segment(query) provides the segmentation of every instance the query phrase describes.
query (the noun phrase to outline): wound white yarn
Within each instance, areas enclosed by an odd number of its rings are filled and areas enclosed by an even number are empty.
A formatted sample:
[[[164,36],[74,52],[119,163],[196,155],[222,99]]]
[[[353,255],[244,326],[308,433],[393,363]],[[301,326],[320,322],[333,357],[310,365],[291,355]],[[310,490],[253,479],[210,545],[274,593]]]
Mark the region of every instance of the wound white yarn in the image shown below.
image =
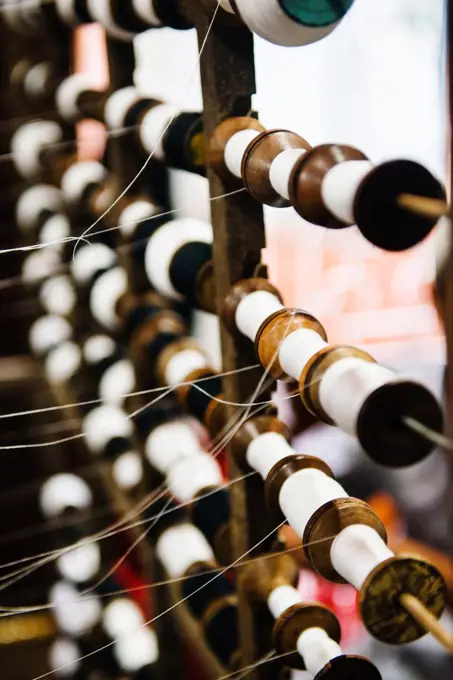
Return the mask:
[[[365,399],[374,391],[383,385],[395,380],[395,373],[386,367],[357,358],[351,357],[336,361],[327,369],[321,379],[319,390],[320,405],[335,423],[339,427],[349,434],[355,435],[358,416]]]
[[[81,198],[83,193],[90,184],[99,184],[107,177],[107,170],[102,164],[96,161],[80,161],[72,164],[64,173],[61,180],[61,187],[65,200],[72,204],[78,202]]]
[[[128,236],[133,233],[138,223],[159,213],[159,208],[150,202],[151,201],[140,200],[133,202],[122,211],[119,217],[119,223],[120,231],[123,236]]]
[[[45,94],[47,85],[52,74],[52,68],[50,62],[40,62],[32,66],[26,74],[24,80],[24,89],[27,96],[31,98],[39,97]]]
[[[83,245],[79,248],[71,262],[70,269],[72,275],[78,284],[84,284],[88,283],[97,271],[112,266],[116,260],[116,252],[103,243],[92,243]]]
[[[128,673],[133,673],[144,667],[152,664],[156,662],[158,658],[158,644],[155,632],[149,628],[143,627],[122,636],[115,641],[113,648],[114,654],[121,668]]]
[[[292,170],[301,157],[307,153],[307,151],[303,149],[287,149],[276,156],[270,167],[269,176],[269,180],[272,187],[278,194],[287,200],[289,199],[289,181]]]
[[[116,345],[112,338],[106,335],[102,335],[98,334],[91,337],[84,343],[83,350],[83,355],[86,362],[90,364],[94,364],[111,355],[116,351]]]
[[[29,284],[36,283],[46,279],[53,274],[57,272],[61,265],[61,260],[55,248],[42,248],[33,252],[25,258],[22,267],[22,277],[24,281]]]
[[[161,293],[174,299],[181,299],[181,295],[173,287],[170,277],[170,268],[172,260],[175,254],[183,245],[196,241],[207,243],[212,243],[212,226],[208,222],[192,218],[183,218],[170,221],[158,228],[148,241],[145,252],[145,270],[151,284]]]
[[[26,189],[21,194],[16,204],[15,213],[17,223],[20,229],[24,231],[29,231],[36,227],[36,221],[42,211],[47,210],[54,212],[61,210],[63,203],[62,195],[59,189],[50,185],[42,184],[37,184]]]
[[[160,561],[171,578],[183,577],[189,567],[198,562],[209,562],[215,559],[212,549],[203,534],[193,525],[187,523],[174,526],[162,533],[156,544],[156,553]]]
[[[52,476],[41,486],[39,497],[39,503],[43,513],[46,518],[58,517],[68,508],[76,508],[82,510],[92,507],[93,499],[91,491],[87,483],[80,476],[69,473],[61,473]]]
[[[246,296],[241,300],[236,309],[235,318],[236,326],[240,332],[251,340],[254,341],[261,324],[272,314],[284,308],[278,297],[271,293],[266,291],[256,291]]]
[[[54,145],[61,141],[62,137],[62,129],[57,123],[50,121],[34,121],[20,126],[14,134],[11,140],[11,151],[14,164],[19,173],[25,178],[32,178],[39,173],[41,169],[40,156],[41,151],[48,145]]]
[[[162,26],[162,22],[159,18],[154,8],[154,0],[132,0],[132,5],[138,17],[143,21],[151,26]]]
[[[50,278],[43,283],[39,292],[39,299],[44,309],[50,314],[65,316],[69,316],[75,307],[77,299],[71,280],[68,276],[63,275]]]
[[[333,567],[342,577],[356,588],[360,589],[366,579],[373,570],[377,566],[394,555],[376,531],[372,528],[364,525],[356,524],[347,527],[340,532],[331,546],[330,555]]]
[[[247,447],[246,456],[247,461],[251,468],[257,471],[262,477],[265,480],[271,469],[276,463],[285,458],[297,454],[293,448],[281,434],[270,432],[256,436]]]
[[[308,329],[299,329],[288,334],[286,338],[281,343],[278,354],[280,365],[286,374],[298,381],[305,366],[312,357],[328,345],[316,331]]]
[[[335,641],[330,638],[325,630],[319,627],[314,627],[306,630],[300,635],[297,641],[297,649],[304,661],[307,672],[315,677],[331,660],[343,654],[341,648]]]
[[[75,8],[76,0],[56,0],[56,8],[59,15],[63,22],[71,26],[78,24],[78,20],[76,10]]]
[[[83,92],[96,89],[96,83],[91,75],[87,73],[75,73],[65,78],[56,91],[56,104],[58,111],[62,118],[69,122],[73,122],[77,121],[80,115],[80,111],[77,104],[78,97]]]
[[[172,356],[168,362],[165,369],[165,383],[170,387],[184,383],[191,372],[195,370],[208,367],[209,365],[208,359],[204,353],[195,349],[187,349],[179,352]]]
[[[56,638],[49,648],[49,665],[52,670],[58,670],[58,673],[64,677],[71,677],[77,672],[81,664],[80,658],[81,654],[80,649],[71,638]]]
[[[339,483],[324,473],[316,469],[311,468],[301,470],[291,475],[282,485],[279,496],[279,505],[284,515],[297,534],[302,537],[309,519],[320,507],[331,500],[348,497],[348,495]]]
[[[164,161],[165,157],[163,146],[163,137],[164,131],[174,116],[178,113],[178,109],[171,105],[167,104],[162,104],[154,106],[143,116],[139,131],[139,135],[141,143],[145,151],[149,154],[153,153],[153,158]]]
[[[282,585],[273,589],[269,595],[267,601],[268,606],[271,613],[274,618],[277,619],[289,608],[301,602],[301,596],[295,588],[289,585]]]
[[[355,223],[354,209],[354,203],[358,188],[362,182],[374,167],[372,163],[368,161],[348,161],[337,164],[326,173],[321,185],[321,196],[325,207],[336,217],[347,225],[351,225]]]
[[[117,597],[107,604],[103,613],[103,627],[107,634],[113,639],[121,636],[133,631],[134,632],[145,623],[144,617],[138,605],[131,599],[127,597]]]
[[[304,26],[291,19],[282,9],[278,0],[267,0],[258,3],[254,0],[235,0],[236,7],[242,19],[251,31],[272,43],[283,46],[297,46],[306,45],[320,40],[332,32],[336,25],[317,27]]]
[[[99,382],[99,397],[105,403],[120,406],[122,405],[127,395],[133,391],[135,387],[135,373],[132,363],[127,359],[122,359],[111,366],[104,372]]]
[[[79,369],[81,365],[81,353],[79,347],[74,343],[67,341],[54,349],[50,352],[45,361],[45,373],[51,384],[62,384],[69,380]]]
[[[68,218],[62,214],[55,214],[44,223],[39,234],[39,243],[46,244],[58,250],[62,248],[64,244],[64,240],[70,236],[71,228]]]
[[[217,461],[205,452],[199,451],[191,456],[182,459],[170,468],[167,478],[167,484],[172,494],[181,502],[188,502],[194,498],[201,490],[211,487],[217,487],[221,485],[223,480],[221,471]]]
[[[172,421],[174,422],[165,423],[153,429],[147,438],[145,445],[145,454],[149,462],[153,467],[164,475],[166,475],[172,466],[185,457],[190,457],[195,453],[200,451],[200,442],[193,427],[187,421]]]
[[[134,34],[121,28],[115,21],[114,17],[111,10],[111,4],[110,0],[87,0],[87,8],[90,15],[94,21],[101,24],[109,35],[119,40],[128,42],[132,40],[134,36]]]
[[[88,598],[82,600],[78,591],[72,584],[64,581],[59,581],[51,589],[49,598],[50,603],[54,605],[54,610],[59,628],[66,633],[77,636],[93,628],[96,623],[100,620],[102,611],[101,600],[97,597],[92,595]]]
[[[96,281],[93,286],[90,297],[90,309],[93,316],[102,326],[109,330],[116,330],[120,324],[120,319],[116,310],[116,306],[119,299],[127,290],[127,275],[123,268],[119,267],[115,267],[101,275]]]
[[[248,146],[260,133],[258,130],[246,129],[235,133],[228,141],[224,150],[224,162],[229,171],[237,178],[241,178],[241,166],[243,157]]]
[[[105,123],[110,130],[124,127],[124,119],[129,109],[142,98],[135,86],[132,85],[113,92],[108,98],[105,105],[104,114]]]
[[[45,354],[52,348],[70,339],[72,333],[72,329],[70,325],[65,319],[60,316],[54,315],[46,315],[34,322],[30,328],[29,341],[32,352],[37,356],[41,356]]]
[[[61,576],[66,579],[75,583],[84,583],[91,579],[99,572],[101,565],[101,556],[98,543],[89,543],[79,546],[74,549],[59,556],[57,560],[57,568]]]
[[[121,437],[128,438],[133,436],[133,426],[131,421],[122,410],[112,405],[103,405],[94,409],[87,414],[82,421],[82,430],[86,439],[87,445],[91,452],[97,455],[101,454],[103,450],[110,440],[116,437]]]
[[[219,0],[219,4],[222,9],[229,13],[234,14],[235,12],[230,2],[230,0]]]
[[[137,486],[143,480],[143,466],[142,459],[139,453],[135,451],[129,451],[120,455],[112,464],[112,477],[118,488],[125,490],[129,490]]]

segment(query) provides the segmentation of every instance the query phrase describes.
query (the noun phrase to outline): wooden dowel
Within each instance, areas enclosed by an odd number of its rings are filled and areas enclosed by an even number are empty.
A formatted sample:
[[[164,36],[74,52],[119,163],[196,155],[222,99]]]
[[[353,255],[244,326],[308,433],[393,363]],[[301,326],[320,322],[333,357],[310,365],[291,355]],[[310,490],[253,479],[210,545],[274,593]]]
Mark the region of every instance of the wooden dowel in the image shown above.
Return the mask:
[[[435,617],[417,598],[412,595],[407,593],[403,593],[400,598],[400,603],[411,615],[426,631],[431,633],[440,644],[449,652],[453,654],[453,635],[446,631]]]
[[[449,212],[449,207],[448,203],[442,200],[404,193],[399,195],[397,202],[399,206],[416,214],[430,218],[439,218],[445,215]]]

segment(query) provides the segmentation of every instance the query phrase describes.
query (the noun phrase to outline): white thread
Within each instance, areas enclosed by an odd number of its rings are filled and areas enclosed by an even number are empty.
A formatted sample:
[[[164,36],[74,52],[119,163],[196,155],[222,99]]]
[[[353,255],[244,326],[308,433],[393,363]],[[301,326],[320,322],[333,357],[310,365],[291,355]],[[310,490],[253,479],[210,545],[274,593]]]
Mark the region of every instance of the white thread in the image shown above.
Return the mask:
[[[14,134],[11,140],[11,151],[14,164],[19,173],[25,178],[31,179],[35,175],[41,171],[40,154],[47,145],[54,145],[61,141],[62,137],[62,131],[60,127],[57,123],[49,121],[34,121],[20,126]]]
[[[51,476],[43,485],[40,490],[39,499],[40,506],[43,513],[46,518],[52,518],[57,517],[63,513],[66,508],[76,508],[80,510],[84,510],[92,506],[93,500],[92,494],[90,489],[86,482],[80,477],[71,473],[62,473]]]
[[[219,4],[221,8],[225,11],[229,13],[234,14],[235,12],[230,2],[230,0],[219,0]]]
[[[132,5],[136,13],[140,19],[151,26],[162,26],[162,22],[159,18],[154,8],[154,0],[132,0]]]
[[[201,491],[210,487],[217,487],[221,485],[223,481],[221,470],[217,462],[209,454],[199,451],[191,456],[182,459],[171,467],[168,473],[167,480],[168,487],[173,495],[181,502],[185,503],[191,500]]]
[[[243,157],[248,146],[261,132],[250,129],[245,129],[235,133],[228,141],[224,150],[224,162],[229,171],[237,178],[241,178],[241,166]]]
[[[145,454],[149,462],[153,467],[164,475],[166,475],[173,465],[183,458],[189,456],[200,450],[200,443],[194,430],[187,421],[173,421],[161,425],[153,429],[147,438],[145,445]]]
[[[107,329],[112,331],[117,329],[120,323],[120,319],[117,313],[116,308],[117,303],[122,294],[126,292],[128,283],[126,273],[123,268],[116,267],[101,275],[96,281],[93,286],[90,297],[90,309],[93,316],[99,323]]]
[[[24,231],[29,231],[35,228],[37,219],[42,211],[47,210],[54,212],[61,210],[63,203],[62,196],[60,190],[50,185],[42,184],[37,184],[24,190],[21,194],[16,204],[15,212],[16,220],[20,229]]]
[[[94,243],[92,244],[87,244],[80,248],[74,257],[70,264],[70,268],[71,274],[79,285],[88,283],[97,271],[112,266],[116,260],[116,252],[103,243]]]
[[[81,362],[81,353],[79,347],[74,343],[68,341],[58,346],[50,352],[45,361],[45,372],[50,382],[54,384],[59,384],[67,382],[76,372],[80,368]]]
[[[212,243],[212,226],[207,222],[193,218],[180,218],[166,223],[158,228],[149,239],[145,252],[145,269],[151,284],[161,293],[174,299],[181,299],[181,295],[173,287],[170,277],[170,266],[175,253],[185,244],[195,241],[200,241],[206,243]]]
[[[198,350],[194,349],[187,349],[179,352],[172,356],[168,362],[165,369],[165,383],[170,387],[178,385],[186,381],[188,375],[195,370],[208,367],[209,363],[205,354]]]
[[[164,132],[172,119],[176,116],[178,112],[173,105],[165,104],[160,104],[149,109],[147,113],[143,116],[139,130],[139,134],[142,145],[147,154],[153,153],[153,157],[159,160],[165,160],[163,145]]]
[[[151,217],[159,213],[159,209],[149,201],[141,200],[133,202],[122,211],[119,217],[119,226],[122,235],[127,237],[133,233],[138,223],[144,221],[147,217]]]
[[[355,224],[354,207],[355,196],[361,183],[374,167],[372,163],[368,161],[348,161],[339,163],[331,168],[324,177],[321,186],[321,196],[325,207],[337,218],[347,225]]]
[[[108,34],[117,39],[128,42],[133,39],[134,34],[123,29],[119,26],[116,23],[112,13],[110,0],[87,0],[87,8],[90,15],[94,21],[100,23],[104,28]]]
[[[22,278],[24,282],[29,284],[36,283],[45,279],[57,272],[61,265],[61,261],[56,249],[50,248],[44,248],[34,252],[27,256],[22,265]]]
[[[303,149],[287,149],[276,156],[270,167],[269,174],[269,181],[274,190],[281,196],[287,200],[289,199],[289,182],[292,170],[301,157],[307,153],[307,150]]]
[[[346,527],[336,537],[331,547],[330,554],[333,567],[343,578],[359,590],[366,579],[376,566],[395,555],[373,528],[363,525],[357,524]]]
[[[45,95],[47,85],[52,74],[51,66],[49,62],[40,62],[32,66],[25,76],[24,81],[24,89],[27,96],[31,98],[36,98]]]
[[[116,407],[111,405],[103,405],[92,410],[82,419],[82,430],[86,439],[87,444],[92,453],[97,455],[101,454],[103,450],[110,440],[116,437],[129,438],[133,436],[133,424],[123,411]]]
[[[277,619],[289,608],[301,602],[301,596],[295,588],[289,585],[284,585],[276,587],[272,590],[268,597],[267,602],[270,611],[273,617]]]
[[[19,5],[17,4],[16,0],[5,0],[1,8],[3,17],[9,28],[20,32],[23,27],[21,14]]]
[[[71,230],[70,224],[68,218],[62,214],[55,214],[48,219],[43,225],[39,234],[39,243],[46,244],[58,251],[62,249],[64,240],[70,236]]]
[[[156,543],[156,553],[160,561],[163,565],[170,578],[177,578],[182,577],[191,566],[198,562],[211,562],[215,559],[212,549],[203,534],[193,525],[187,523],[172,527],[163,532]]]
[[[128,673],[133,673],[146,666],[155,663],[158,657],[158,646],[155,632],[149,628],[141,628],[119,638],[114,642],[114,653],[121,667]]]
[[[259,435],[254,438],[247,447],[246,458],[249,465],[261,475],[264,481],[274,465],[281,460],[289,456],[295,455],[295,451],[282,435],[274,432],[268,432]]]
[[[137,486],[143,480],[143,466],[140,454],[134,451],[129,451],[120,455],[112,464],[112,475],[113,479],[119,488],[125,490],[129,490]]]
[[[83,348],[83,355],[86,362],[90,364],[94,364],[111,355],[115,352],[116,348],[115,343],[111,337],[104,335],[94,335],[85,341]]]
[[[276,295],[266,291],[256,291],[244,297],[237,306],[235,316],[235,322],[239,331],[251,340],[254,341],[257,333],[262,323],[272,314],[280,310],[284,309],[284,307]]]
[[[126,395],[132,392],[135,386],[135,377],[134,368],[131,362],[127,359],[123,359],[110,366],[103,374],[99,382],[99,397],[105,403],[120,406],[123,404]]]
[[[78,636],[90,630],[94,627],[101,617],[102,607],[99,598],[94,596],[82,600],[78,592],[74,586],[64,581],[59,581],[51,588],[49,600],[53,606],[58,625],[62,631],[71,635]]]
[[[145,621],[140,609],[131,598],[123,597],[118,597],[109,602],[104,610],[103,617],[103,627],[107,634],[113,639],[134,631],[143,625]]]
[[[343,654],[341,648],[335,641],[330,638],[325,630],[319,627],[314,627],[306,630],[300,635],[297,641],[297,649],[304,661],[307,671],[314,677],[333,659]]]
[[[98,542],[94,542],[79,546],[74,549],[59,556],[56,562],[57,568],[62,577],[74,583],[83,583],[88,581],[93,578],[100,569],[101,565],[101,557]]]
[[[124,126],[125,117],[129,109],[142,98],[135,86],[127,86],[129,87],[122,88],[112,93],[108,98],[105,105],[104,114],[105,123],[110,130],[121,128]]]
[[[63,80],[57,89],[55,94],[56,100],[56,104],[58,111],[62,118],[69,122],[76,122],[80,116],[80,111],[78,107],[77,100],[81,93],[96,89],[96,84],[90,74],[86,73],[74,73]]]
[[[64,677],[71,677],[77,672],[80,667],[81,663],[79,659],[80,654],[80,650],[73,640],[68,638],[57,638],[51,645],[49,651],[49,666],[53,669],[57,669],[61,666],[67,666],[61,670],[61,675]]]
[[[282,368],[287,375],[298,381],[305,366],[312,357],[328,345],[317,332],[309,329],[299,329],[288,334],[281,344],[279,350],[279,361]]]
[[[44,356],[51,348],[59,345],[70,339],[72,333],[72,329],[70,325],[64,318],[54,315],[45,315],[34,322],[30,328],[29,337],[29,341],[32,352],[38,356]]]
[[[321,379],[319,387],[319,395],[321,406],[339,428],[352,435],[355,435],[358,416],[363,403],[370,394],[383,385],[393,381],[397,378],[394,372],[387,368],[378,364],[353,357],[349,357],[336,362],[327,368]]]
[[[39,292],[39,298],[42,305],[47,312],[54,315],[67,316],[74,310],[76,303],[76,295],[71,280],[68,276],[63,275],[50,278],[43,283]]]
[[[282,511],[289,523],[300,537],[304,535],[305,528],[310,518],[321,506],[330,501],[340,498],[347,498],[348,494],[344,490],[339,483],[324,473],[316,469],[308,468],[294,473],[283,483],[279,496],[279,504]]]
[[[75,7],[75,0],[56,0],[56,8],[59,15],[63,22],[69,24],[67,25],[73,26],[78,24],[78,19]]]
[[[61,180],[61,189],[65,199],[71,204],[77,203],[81,198],[83,193],[90,184],[100,184],[106,178],[107,172],[106,168],[100,163],[96,161],[80,161],[72,164],[69,167],[64,173]]]
[[[336,23],[328,26],[318,27],[312,27],[299,24],[284,12],[278,0],[266,0],[258,3],[254,0],[235,0],[236,7],[242,19],[251,31],[272,43],[283,46],[301,46],[316,42],[328,35],[334,30]]]

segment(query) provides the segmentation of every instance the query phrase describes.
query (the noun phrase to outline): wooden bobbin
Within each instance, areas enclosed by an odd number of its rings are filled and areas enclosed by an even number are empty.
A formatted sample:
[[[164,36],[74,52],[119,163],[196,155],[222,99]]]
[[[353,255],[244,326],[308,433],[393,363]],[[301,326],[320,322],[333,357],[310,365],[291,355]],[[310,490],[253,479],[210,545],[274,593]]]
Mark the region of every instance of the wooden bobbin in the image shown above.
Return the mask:
[[[195,296],[200,309],[212,313],[216,313],[216,287],[213,261],[211,260],[202,266],[196,277],[195,290]]]
[[[280,364],[278,354],[278,349],[283,341],[290,333],[300,329],[312,330],[318,333],[324,341],[327,341],[327,335],[325,330],[321,323],[313,316],[303,310],[289,308],[278,311],[271,315],[263,322],[258,330],[255,340],[255,350],[262,365],[268,372],[273,377],[278,380],[287,378],[285,373]]]
[[[243,116],[237,117],[229,118],[218,125],[214,130],[208,143],[207,154],[207,160],[217,175],[230,184],[241,186],[241,182],[238,178],[233,178],[225,163],[224,159],[225,147],[232,136],[238,132],[244,130],[255,130],[262,133],[265,129],[255,118]]]
[[[266,602],[271,592],[280,586],[290,585],[296,588],[299,575],[299,569],[294,559],[290,555],[284,554],[273,557],[254,561],[241,568],[239,578],[244,590],[249,598],[253,601],[260,603]]]
[[[270,181],[270,170],[272,163],[279,154],[290,149],[301,149],[309,151],[311,147],[307,141],[295,133],[287,130],[276,129],[263,132],[249,144],[242,160],[241,172],[245,187],[254,198],[260,202],[273,207],[287,207],[291,205],[290,201],[277,194]]]
[[[353,347],[345,346],[329,346],[321,350],[310,359],[305,366],[299,381],[299,391],[300,397],[306,409],[321,420],[321,421],[331,425],[335,424],[330,417],[324,410],[321,404],[320,397],[320,389],[321,381],[327,369],[338,361],[347,358],[357,358],[368,362],[375,363],[374,358],[365,351]]]
[[[76,105],[77,110],[79,113],[79,118],[87,118],[96,120],[103,123],[105,119],[104,112],[106,102],[111,93],[110,91],[92,90],[84,90],[78,95]]]
[[[279,292],[267,279],[259,277],[255,277],[247,279],[242,279],[234,284],[228,293],[223,303],[220,315],[223,322],[230,333],[237,333],[236,321],[235,319],[237,307],[243,299],[252,293],[259,291],[264,291],[276,296],[281,301],[283,301]]]
[[[292,475],[300,470],[309,469],[315,469],[320,471],[332,478],[334,477],[333,473],[329,466],[319,458],[300,454],[301,455],[291,455],[277,462],[271,469],[265,480],[265,493],[266,503],[275,521],[280,523],[286,519],[280,508],[279,499],[281,489],[285,481]]]
[[[230,444],[230,450],[239,469],[244,472],[250,472],[252,469],[247,462],[246,456],[248,447],[253,440],[260,435],[265,433],[272,432],[282,435],[289,443],[291,439],[291,433],[288,427],[277,417],[273,415],[266,414],[253,417],[241,425]]]
[[[138,366],[148,365],[150,357],[147,356],[147,346],[160,334],[186,334],[187,330],[187,324],[181,316],[172,310],[164,310],[151,318],[146,320],[133,334],[130,341],[130,351],[133,362]]]
[[[194,350],[206,356],[199,342],[189,337],[184,337],[174,341],[162,350],[159,354],[156,361],[156,375],[161,385],[166,385],[166,378],[165,378],[167,367],[172,358],[181,352],[188,350]],[[185,394],[190,387],[190,385],[184,385],[177,389],[179,394]]]
[[[218,401],[212,400],[212,401],[205,414],[204,423],[211,437],[214,438],[218,437],[221,433],[225,433],[225,429],[229,421],[228,405]]]
[[[382,680],[381,674],[371,661],[364,657],[353,655],[342,655],[330,660],[317,674],[314,680]]]
[[[273,636],[274,644],[277,654],[293,654],[285,659],[285,664],[298,669],[305,670],[304,659],[296,652],[298,639],[303,632],[314,627],[322,628],[332,640],[339,643],[341,638],[341,627],[335,614],[326,607],[318,603],[306,602],[293,605],[281,614],[276,621],[273,628]]]
[[[324,144],[314,148],[303,156],[293,169],[289,181],[289,193],[291,203],[300,216],[314,224],[333,229],[343,228],[349,226],[337,218],[325,207],[321,192],[323,179],[333,167],[342,162],[349,161],[358,161],[369,160],[362,152],[350,146],[331,144]]]
[[[338,583],[345,583],[344,579],[337,573],[332,564],[330,554],[332,545],[337,535],[346,527],[357,524],[365,525],[374,529],[386,544],[387,540],[387,533],[384,525],[377,515],[367,503],[356,498],[347,497],[335,499],[324,504],[312,515],[306,526],[303,537],[303,548],[307,558],[316,571],[328,580]]]
[[[389,559],[378,565],[366,579],[359,593],[359,604],[362,620],[372,636],[385,643],[396,645],[412,642],[426,634],[427,630],[420,625],[403,606],[400,600],[401,596],[406,593],[413,596],[423,604],[425,608],[438,619],[444,610],[446,598],[446,586],[443,577],[434,565],[414,557],[397,556]]]

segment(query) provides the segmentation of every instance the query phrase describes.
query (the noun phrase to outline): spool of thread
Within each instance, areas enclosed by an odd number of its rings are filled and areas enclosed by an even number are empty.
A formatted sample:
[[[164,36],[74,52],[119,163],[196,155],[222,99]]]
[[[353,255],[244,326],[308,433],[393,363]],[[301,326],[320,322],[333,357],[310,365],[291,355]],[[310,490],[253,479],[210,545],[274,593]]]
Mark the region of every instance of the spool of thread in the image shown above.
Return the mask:
[[[152,430],[146,440],[145,449],[146,457],[152,466],[164,475],[168,474],[171,468],[184,458],[189,457],[196,453],[200,450],[200,444],[193,427],[187,422],[183,420],[174,420],[174,421],[162,424]]]
[[[64,343],[70,339],[72,335],[72,329],[69,323],[64,319],[57,315],[45,315],[34,322],[30,328],[29,337],[29,342],[32,352],[37,356],[43,358],[54,348]]]
[[[261,133],[256,130],[250,129],[243,129],[231,136],[226,145],[224,151],[224,162],[229,171],[237,178],[241,178],[242,174],[241,170],[243,157],[249,144]]]
[[[42,214],[46,218],[53,214],[58,213],[62,210],[63,204],[63,198],[59,189],[50,185],[44,184],[36,184],[25,189],[21,194],[16,204],[15,213],[17,224],[22,231],[27,232],[37,229],[41,226],[40,221]]]
[[[39,174],[41,167],[40,155],[45,147],[54,145],[61,141],[62,137],[62,129],[57,123],[50,121],[38,120],[23,125],[18,128],[11,139],[11,149],[13,162],[18,172],[26,179],[30,179]]]
[[[48,355],[45,361],[45,372],[47,377],[51,383],[56,385],[66,383],[80,368],[82,359],[79,347],[73,342],[68,341],[54,348]]]
[[[346,527],[338,534],[333,543],[330,552],[332,563],[335,569],[345,580],[353,585],[357,590],[361,588],[366,579],[377,565],[394,556],[392,552],[374,529],[368,526],[357,524]]]
[[[178,578],[184,576],[188,569],[193,565],[199,562],[205,562],[212,563],[214,560],[214,555],[210,547],[202,533],[194,526],[188,523],[184,523],[167,529],[159,538],[156,544],[156,554],[163,565],[166,571],[171,578]]]
[[[278,297],[266,291],[259,290],[251,293],[242,298],[237,306],[235,316],[235,323],[239,331],[254,342],[259,329],[264,321],[270,316],[276,312],[284,308]]]
[[[161,161],[165,160],[163,141],[165,132],[173,118],[177,115],[178,111],[172,106],[168,104],[159,104],[159,105],[151,107],[141,120],[139,132],[139,138],[144,150],[148,154],[153,154],[153,157]]]
[[[95,282],[92,289],[90,297],[90,309],[93,316],[104,328],[114,331],[118,329],[121,321],[117,311],[117,305],[119,298],[127,291],[127,275],[123,268],[119,267],[114,267],[101,275]]]
[[[59,473],[51,477],[42,485],[39,495],[39,502],[43,515],[48,519],[61,516],[67,508],[75,508],[78,510],[85,510],[92,506],[93,500],[91,491],[87,483],[80,476],[70,473]]]
[[[133,426],[130,419],[117,407],[110,405],[103,405],[92,410],[86,415],[82,422],[82,431],[84,435],[88,446],[92,453],[98,455],[102,454],[109,441],[114,438],[120,437],[130,439],[133,434]]]
[[[220,486],[223,480],[221,470],[218,464],[209,454],[200,451],[185,458],[181,459],[170,468],[167,479],[168,486],[172,494],[182,502],[188,502],[192,500],[202,491],[208,488]]]

